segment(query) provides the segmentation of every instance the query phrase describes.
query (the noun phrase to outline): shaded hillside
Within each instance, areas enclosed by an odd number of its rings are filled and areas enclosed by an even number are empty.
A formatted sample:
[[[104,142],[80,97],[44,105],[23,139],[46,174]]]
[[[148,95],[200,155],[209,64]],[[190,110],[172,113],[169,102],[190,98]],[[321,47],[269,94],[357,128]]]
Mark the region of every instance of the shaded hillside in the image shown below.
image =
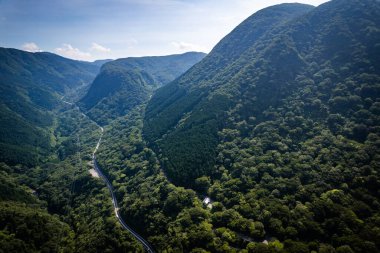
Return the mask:
[[[88,162],[99,137],[99,128],[92,122],[85,117],[75,108],[71,109],[68,105],[63,111],[56,111],[57,123],[54,133],[57,139],[59,149],[43,157],[43,161],[34,167],[22,165],[9,166],[0,161],[0,252],[122,252],[143,252],[142,246],[126,231],[122,229],[114,215],[112,203],[107,190],[101,180],[93,178],[88,172],[89,167]],[[83,164],[79,163],[83,158]]]
[[[20,185],[13,177],[9,175],[10,168],[3,163],[0,163],[0,252],[53,252],[68,246],[69,233],[72,233],[68,225],[63,223],[56,217],[48,213],[42,207],[42,202],[38,200],[35,196],[31,194],[31,189],[23,185]]]
[[[49,53],[31,53],[13,49],[0,48],[0,112],[1,116],[0,125],[0,160],[12,163],[24,163],[31,164],[35,163],[39,153],[45,153],[51,146],[50,134],[48,128],[52,126],[54,116],[50,112],[60,101],[60,97],[67,92],[92,81],[98,71],[98,67],[90,63],[76,61],[68,59]]]
[[[207,57],[178,79],[156,92],[149,103],[147,108],[144,126],[144,134],[149,142],[159,148],[168,159],[166,164],[168,175],[179,183],[190,183],[196,178],[205,174],[210,174],[212,166],[214,165],[218,140],[217,132],[223,128],[228,110],[240,99],[236,82],[230,81],[234,76],[238,76],[247,66],[252,64],[261,52],[268,46],[268,42],[264,43],[265,39],[274,39],[273,30],[282,31],[284,25],[291,20],[309,11],[314,7],[298,4],[283,4],[262,10],[250,17],[237,27],[218,44]],[[253,85],[252,81],[248,79],[244,86]],[[247,54],[252,54],[249,58]]]
[[[2,76],[2,82],[6,82],[12,84],[16,83],[25,87],[29,87],[33,85],[37,85],[44,88],[48,88],[49,90],[56,91],[62,94],[68,89],[74,88],[84,83],[88,83],[93,80],[99,69],[97,65],[87,62],[77,61],[69,59],[47,52],[35,53],[31,53],[15,49],[7,48],[0,48],[0,68]]]
[[[86,95],[80,102],[81,106],[88,111],[91,117],[101,123],[104,124],[120,116],[124,115],[130,110],[144,102],[149,98],[153,90],[173,80],[202,59],[206,55],[202,53],[191,52],[186,54],[165,56],[130,58],[120,59],[104,64],[99,75],[95,79]]]
[[[96,160],[113,186],[120,207],[119,214],[160,252],[173,252],[354,253],[380,252],[380,57],[380,2],[376,0],[334,0],[315,8],[300,4],[281,4],[258,12],[246,20],[218,44],[208,56],[177,78],[167,74],[176,68],[156,57],[124,59],[105,64],[81,104],[95,120],[106,125]],[[90,175],[92,153],[100,135],[100,127],[74,106],[67,105],[55,111],[60,95],[70,84],[52,86],[34,70],[35,64],[22,66],[11,76],[12,69],[3,64],[8,82],[1,82],[0,119],[0,140],[5,140],[0,159],[9,163],[36,164],[36,166],[0,164],[0,252],[142,252],[143,248],[127,230],[122,229],[115,214],[109,192],[101,180]],[[16,52],[26,58],[34,58],[34,54]],[[49,77],[55,71],[44,65]],[[55,140],[55,152],[48,152]],[[209,196],[211,203],[201,202]],[[75,78],[67,71],[67,79]]]
[[[168,160],[166,165],[169,176],[182,184],[203,175],[211,175],[216,172],[214,166],[217,160],[217,145],[222,139],[218,133],[225,128],[235,129],[243,136],[252,135],[259,124],[275,119],[285,121],[287,112],[292,114],[322,125],[330,131],[328,117],[343,118],[332,124],[342,124],[346,126],[345,137],[363,142],[369,132],[376,133],[376,113],[367,110],[372,106],[376,106],[378,95],[379,49],[376,43],[379,39],[377,28],[379,24],[378,12],[379,4],[375,1],[341,1],[337,0],[321,6],[301,17],[293,18],[311,8],[300,5],[281,5],[268,8],[251,17],[218,44],[207,57],[179,79],[159,90],[152,98],[148,106],[145,118],[144,133],[150,143],[157,146]],[[265,33],[256,33],[255,39],[238,41],[234,38],[239,36],[243,37],[258,27],[255,23],[261,24],[264,20],[273,18],[272,26],[268,26]],[[291,137],[293,147],[310,137],[301,132]],[[226,48],[239,48],[243,45],[242,53],[237,57]],[[291,134],[286,130],[280,136],[285,137]]]
[[[241,234],[246,235],[247,252],[380,252],[379,234],[380,140],[380,63],[379,59],[380,51],[380,2],[372,0],[335,0],[313,9],[304,9],[305,13],[274,25],[255,40],[251,40],[246,50],[237,56],[233,52],[217,50],[224,44],[234,50],[247,43],[232,39],[239,30],[241,38],[256,26],[246,27],[245,33],[238,27],[229,35],[202,61],[178,79],[157,91],[149,102],[144,119],[144,137],[158,154],[161,166],[174,183],[191,187],[215,201],[210,220],[213,231],[228,231],[230,236],[224,240],[234,248]],[[249,18],[244,24],[264,16],[271,17],[281,10],[287,12],[297,5],[280,5],[263,10]],[[213,63],[207,59],[232,59]],[[251,227],[245,219],[255,222]],[[217,240],[209,240],[207,247]],[[264,245],[263,240],[269,240],[269,245]]]

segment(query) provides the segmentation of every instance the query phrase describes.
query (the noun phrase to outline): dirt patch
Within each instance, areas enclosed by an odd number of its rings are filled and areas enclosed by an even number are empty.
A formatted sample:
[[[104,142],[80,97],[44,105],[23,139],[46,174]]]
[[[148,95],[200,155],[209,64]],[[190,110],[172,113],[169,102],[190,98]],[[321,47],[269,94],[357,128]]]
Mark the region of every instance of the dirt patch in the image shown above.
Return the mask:
[[[90,173],[92,177],[99,178],[99,175],[95,169],[90,169],[89,172]]]

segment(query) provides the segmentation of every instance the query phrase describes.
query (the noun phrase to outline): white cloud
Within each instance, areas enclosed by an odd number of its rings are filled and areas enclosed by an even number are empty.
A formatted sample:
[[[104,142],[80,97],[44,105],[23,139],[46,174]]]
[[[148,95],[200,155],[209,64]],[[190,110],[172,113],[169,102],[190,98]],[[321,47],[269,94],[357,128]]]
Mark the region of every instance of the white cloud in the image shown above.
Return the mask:
[[[95,51],[103,53],[107,53],[111,52],[111,49],[109,48],[107,48],[97,43],[93,42],[92,45],[93,46],[89,49],[92,51]]]
[[[205,49],[201,46],[198,45],[185,42],[171,42],[171,45],[178,49],[178,50],[185,51],[205,51]]]
[[[42,52],[42,51],[38,46],[36,43],[32,42],[27,42],[22,45],[22,50],[30,52]]]
[[[69,44],[63,44],[62,47],[56,48],[55,51],[58,54],[65,57],[77,60],[85,60],[87,61],[92,59],[92,55],[91,54],[87,52],[83,52]]]

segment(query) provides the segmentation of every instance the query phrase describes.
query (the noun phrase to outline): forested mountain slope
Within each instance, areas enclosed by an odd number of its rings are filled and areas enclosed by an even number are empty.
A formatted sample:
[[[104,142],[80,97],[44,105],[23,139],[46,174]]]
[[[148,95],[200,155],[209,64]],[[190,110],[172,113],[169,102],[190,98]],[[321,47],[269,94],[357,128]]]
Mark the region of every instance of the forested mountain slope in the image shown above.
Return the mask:
[[[87,170],[92,167],[87,163],[91,160],[91,155],[99,137],[100,131],[96,125],[75,108],[64,103],[59,111],[55,111],[57,123],[54,132],[58,147],[50,152],[39,162],[33,167],[20,164],[10,166],[0,161],[0,252],[97,252],[143,252],[142,246],[126,231],[119,224],[114,214],[109,193],[102,181],[91,176]]]
[[[98,127],[90,121],[74,106],[63,102],[62,96],[84,88],[94,79],[100,67],[93,64],[71,60],[49,53],[30,53],[12,49],[0,49],[0,252],[100,252],[142,252],[142,248],[127,231],[123,230],[113,216],[112,203],[103,184],[89,175],[87,163],[99,137]]]
[[[354,253],[380,252],[380,131],[380,2],[376,0],[333,0],[318,7],[299,4],[282,4],[259,11],[247,19],[220,42],[208,56],[194,53],[164,57],[127,58],[106,63],[85,97],[80,101],[82,109],[98,122],[106,125],[96,158],[99,165],[113,186],[122,217],[159,252],[304,253]],[[0,252],[143,252],[143,248],[128,231],[122,229],[114,212],[108,190],[100,179],[89,175],[93,151],[100,137],[100,127],[73,104],[60,102],[61,96],[75,91],[95,75],[94,64],[68,60],[48,53],[33,54],[11,49],[2,49],[0,67],[0,115]],[[212,200],[208,205],[201,201],[207,196]],[[189,61],[200,62],[192,67]]]
[[[146,57],[133,57],[115,60],[107,63],[102,66],[100,74],[95,79],[86,95],[80,101],[81,107],[89,113],[90,117],[94,119],[101,124],[105,124],[111,120],[124,115],[130,110],[148,100],[153,90],[166,84],[178,77],[196,63],[200,61],[205,55],[204,53],[190,52],[178,55]]]
[[[38,153],[45,154],[52,145],[51,134],[49,131],[53,123],[54,116],[49,112],[60,103],[60,97],[70,90],[91,82],[99,70],[99,67],[90,63],[71,60],[49,53],[31,53],[13,49],[0,48],[0,155],[0,160],[5,162],[34,164],[38,158]]]
[[[119,127],[120,132],[130,131],[131,136],[142,134],[134,149],[131,137],[121,144],[119,154],[112,154],[112,149],[105,152],[104,164],[108,165],[116,176],[120,194],[129,193],[124,199],[126,214],[140,221],[147,221],[143,226],[148,226],[154,220],[168,231],[166,236],[175,235],[177,241],[166,241],[152,229],[150,236],[158,241],[157,246],[203,252],[199,249],[214,252],[308,252],[380,252],[379,236],[380,226],[379,212],[380,162],[379,158],[380,138],[380,57],[380,2],[373,0],[334,0],[315,8],[294,4],[279,5],[262,10],[243,22],[245,30],[239,26],[229,35],[203,60],[179,78],[157,91],[150,100],[144,114],[143,131]],[[183,195],[170,196],[170,203],[178,212],[170,212],[158,199],[167,194],[153,188],[166,176],[175,184],[194,188],[200,196],[208,195],[214,201],[212,209],[201,212],[196,201],[189,203]],[[263,33],[259,33],[249,40],[234,40],[256,29],[255,23],[260,23],[263,18],[276,20]],[[139,192],[143,199],[132,194],[131,189],[137,190],[133,177],[145,186]],[[137,210],[138,203],[143,203],[145,210]],[[166,220],[169,224],[161,223],[157,220]],[[240,43],[246,49],[239,51]],[[166,173],[159,175],[160,168]],[[120,180],[127,175],[128,180]],[[144,140],[149,141],[146,148]],[[219,50],[224,45],[225,50]]]
[[[21,186],[12,178],[8,175],[10,167],[0,163],[0,248],[0,252],[48,252],[61,250],[68,245],[67,242],[69,238],[70,230],[69,226],[61,222],[57,218],[47,213],[47,211],[42,209],[42,202],[29,192],[27,187]]]
[[[194,186],[194,179],[205,175],[217,178],[222,174],[221,166],[232,165],[234,160],[223,156],[218,145],[240,138],[259,138],[260,142],[254,146],[261,147],[261,154],[274,149],[283,155],[291,151],[298,151],[302,143],[313,138],[326,131],[335,136],[340,136],[359,143],[365,142],[368,136],[378,136],[378,115],[377,108],[379,73],[379,2],[371,0],[361,1],[351,1],[335,0],[310,11],[310,6],[287,4],[271,7],[261,11],[246,20],[218,44],[208,56],[180,78],[157,91],[150,101],[145,115],[144,134],[149,142],[166,157],[165,167],[168,174],[176,183]],[[267,24],[264,29],[262,23]]]

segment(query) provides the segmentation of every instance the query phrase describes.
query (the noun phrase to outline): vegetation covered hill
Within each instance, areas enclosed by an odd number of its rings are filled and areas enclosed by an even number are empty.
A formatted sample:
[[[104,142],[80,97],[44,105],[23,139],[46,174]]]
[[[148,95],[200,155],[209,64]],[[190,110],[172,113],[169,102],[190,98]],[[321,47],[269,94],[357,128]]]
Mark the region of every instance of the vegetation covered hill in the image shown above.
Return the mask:
[[[126,231],[122,229],[114,215],[109,193],[101,181],[92,178],[88,172],[88,163],[99,136],[99,129],[95,124],[82,115],[77,108],[62,101],[62,96],[83,88],[94,78],[99,68],[91,63],[80,62],[67,59],[48,53],[29,53],[12,49],[0,49],[0,199],[0,253],[42,252],[143,252],[142,246]]]
[[[55,114],[57,123],[54,129],[54,135],[57,140],[57,148],[52,150],[36,166],[19,165],[10,165],[0,162],[0,252],[8,253],[19,252],[137,252],[143,252],[142,246],[126,231],[122,228],[115,217],[112,204],[108,190],[101,180],[91,177],[88,171],[91,155],[99,137],[100,130],[94,123],[84,116],[76,108],[66,105]]]
[[[153,90],[166,84],[178,77],[196,63],[200,61],[205,55],[204,53],[191,52],[178,55],[149,57],[133,57],[115,60],[104,64],[99,75],[95,79],[86,95],[81,99],[80,103],[83,109],[87,111],[91,117],[101,124],[105,124],[111,120],[124,115],[130,110],[148,100],[151,95]]]
[[[71,60],[49,53],[31,53],[13,49],[0,48],[0,156],[0,160],[5,162],[12,163],[35,164],[39,155],[46,155],[53,144],[52,142],[50,129],[53,125],[54,117],[51,112],[60,102],[60,97],[70,90],[75,89],[85,84],[89,84],[98,72],[99,67],[90,63]]]
[[[224,88],[228,86],[239,85],[231,79],[236,75],[240,75],[243,70],[254,61],[270,42],[260,43],[266,39],[271,40],[276,37],[271,35],[273,30],[283,31],[283,27],[292,20],[310,11],[313,7],[308,5],[296,4],[284,4],[262,10],[248,18],[221,41],[215,47],[207,57],[178,79],[157,91],[149,102],[146,112],[144,127],[144,134],[149,142],[158,149],[162,149],[163,155],[168,158],[166,170],[169,176],[179,183],[193,183],[194,179],[202,175],[207,175],[215,160],[216,148],[218,141],[217,132],[224,126],[226,113],[234,103],[232,97],[240,99],[239,89]],[[255,45],[261,45],[257,52],[253,52],[250,58],[247,54],[256,49]],[[251,85],[248,79],[244,84],[246,89]]]
[[[92,153],[100,134],[98,127],[91,121],[75,106],[64,101],[73,101],[79,90],[81,93],[95,76],[100,67],[92,63],[80,62],[67,59],[48,53],[29,53],[12,49],[1,49],[0,78],[1,149],[0,156],[0,252],[143,252],[142,245],[137,242],[130,233],[122,228],[115,216],[108,190],[100,179],[93,179],[88,171]],[[154,66],[149,65],[149,59],[145,63],[159,81],[150,83],[152,85],[159,85],[183,68],[188,68],[188,62],[203,54],[191,53],[180,56],[170,56],[172,66],[166,61],[156,61],[156,64],[168,69],[168,73],[153,73]]]
[[[303,15],[311,7],[300,5],[280,5],[266,9],[252,16],[219,43],[206,58],[177,80],[157,91],[148,104],[145,119],[144,134],[149,142],[166,157],[165,166],[167,173],[175,182],[185,185],[194,185],[195,179],[203,175],[212,176],[221,175],[216,162],[221,161],[218,145],[224,142],[226,131],[234,131],[234,141],[238,138],[251,138],[263,135],[261,142],[267,143],[262,152],[278,149],[273,142],[274,137],[264,125],[276,123],[273,129],[278,129],[277,142],[282,143],[289,138],[286,152],[299,150],[299,144],[318,135],[312,127],[318,125],[321,129],[360,143],[365,141],[369,133],[377,134],[377,114],[375,108],[378,96],[379,50],[377,43],[379,36],[377,29],[379,22],[378,14],[379,4],[375,1],[341,1],[337,0],[321,6]],[[237,55],[226,48],[239,48],[243,48]],[[269,25],[261,32],[264,21]],[[246,38],[239,42],[236,37]]]
[[[150,242],[157,252],[177,252],[352,253],[380,252],[380,155],[380,59],[380,2],[375,0],[333,0],[316,8],[300,4],[282,4],[259,11],[247,19],[217,45],[209,55],[187,54],[168,59],[164,57],[129,58],[106,63],[80,104],[94,119],[105,125],[102,143],[97,153],[97,161],[113,185],[120,208],[120,213],[130,226]],[[31,54],[4,48],[4,60],[0,64],[4,76],[0,76],[1,141],[4,145],[0,159],[0,252],[142,252],[143,248],[119,223],[115,216],[108,190],[102,181],[89,175],[91,155],[100,133],[98,126],[73,105],[57,102],[61,95],[84,89],[89,65],[60,58],[50,54]],[[54,66],[45,66],[42,57],[53,57]],[[201,202],[206,196],[211,198],[210,206]],[[190,68],[189,59],[199,63]]]
[[[163,250],[205,252],[299,252],[380,252],[379,198],[380,176],[379,158],[380,88],[379,44],[380,2],[372,0],[334,0],[313,9],[300,5],[279,5],[261,11],[251,17],[229,35],[203,60],[179,78],[157,91],[149,102],[144,114],[143,135],[149,145],[142,140],[131,146],[133,138],[118,144],[122,147],[119,152],[104,151],[103,164],[112,169],[120,196],[124,196],[126,215],[136,221],[136,227],[146,227],[152,241],[157,240],[155,245]],[[214,202],[211,211],[198,209],[198,201],[186,202],[193,196],[191,192],[175,193],[181,188],[166,189],[163,183],[165,174],[174,184],[194,188],[200,196],[209,195]],[[234,40],[256,30],[255,24],[272,19],[265,31],[245,40]],[[128,130],[133,137],[142,133],[137,130],[122,128],[113,135],[121,137]],[[160,234],[154,230],[156,222],[167,232],[167,238],[161,240]],[[219,49],[223,47],[239,50],[241,44],[246,48],[239,53]],[[114,136],[113,145],[118,143]],[[140,180],[139,187],[134,180]]]

